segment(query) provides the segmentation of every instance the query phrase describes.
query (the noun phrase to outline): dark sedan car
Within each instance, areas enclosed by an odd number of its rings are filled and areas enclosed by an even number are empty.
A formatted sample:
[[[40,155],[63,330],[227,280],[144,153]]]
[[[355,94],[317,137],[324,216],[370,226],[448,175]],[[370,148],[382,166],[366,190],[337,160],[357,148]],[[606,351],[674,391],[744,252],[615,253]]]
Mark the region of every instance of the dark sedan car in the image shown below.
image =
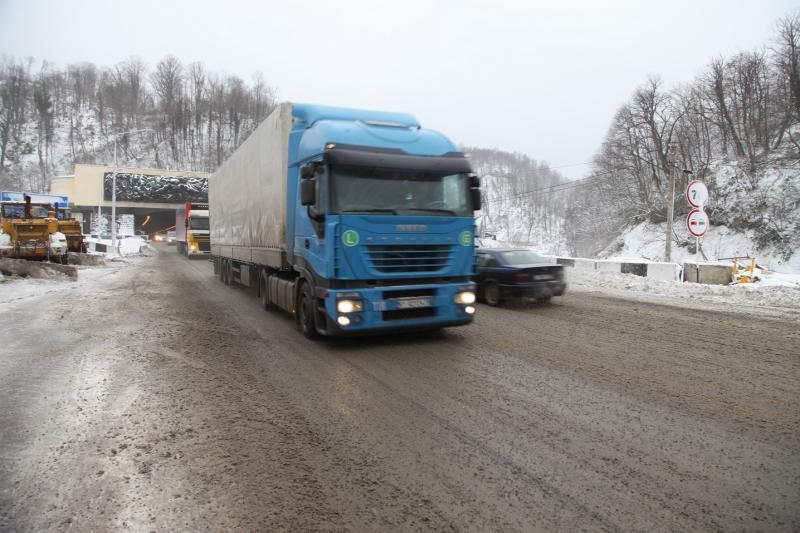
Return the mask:
[[[481,248],[476,250],[477,272],[475,279],[478,286],[478,297],[483,299],[488,305],[497,306],[506,298],[527,296],[542,300],[548,300],[553,296],[563,295],[566,289],[566,284],[562,265],[551,263],[534,252],[526,249],[493,248],[485,249]]]

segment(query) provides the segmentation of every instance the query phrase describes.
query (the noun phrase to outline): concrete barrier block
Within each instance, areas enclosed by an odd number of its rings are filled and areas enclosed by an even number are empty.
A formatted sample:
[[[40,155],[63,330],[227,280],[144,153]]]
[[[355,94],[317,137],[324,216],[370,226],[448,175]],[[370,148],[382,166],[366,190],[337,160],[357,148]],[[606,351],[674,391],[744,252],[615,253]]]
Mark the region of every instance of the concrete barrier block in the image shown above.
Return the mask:
[[[732,281],[732,270],[731,266],[723,265],[708,265],[693,263],[685,263],[683,268],[684,276],[684,281],[693,283],[727,285]]]
[[[573,262],[572,268],[577,272],[595,272],[595,261],[586,259],[575,258]]]
[[[631,274],[636,275],[642,277],[648,277],[648,263],[635,263],[625,262],[620,264],[620,272],[623,274]]]
[[[599,272],[604,272],[621,273],[621,263],[612,261],[595,261],[595,270]]]
[[[652,279],[660,281],[681,281],[680,275],[681,271],[680,264],[659,262],[657,263],[647,263],[647,275],[648,279]]]

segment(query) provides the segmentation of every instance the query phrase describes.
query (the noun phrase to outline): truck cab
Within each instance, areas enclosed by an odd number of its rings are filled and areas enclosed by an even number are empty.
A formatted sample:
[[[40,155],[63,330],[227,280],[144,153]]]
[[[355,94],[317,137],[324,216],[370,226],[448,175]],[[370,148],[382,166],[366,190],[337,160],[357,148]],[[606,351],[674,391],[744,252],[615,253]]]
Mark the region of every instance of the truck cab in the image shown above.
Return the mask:
[[[423,129],[412,116],[395,113],[364,113],[333,108],[296,105],[294,110],[299,205],[295,213],[294,242],[290,244],[296,264],[304,273],[311,295],[305,301],[301,292],[296,306],[302,328],[332,334],[435,328],[469,324],[474,310],[473,260],[474,246],[474,211],[480,204],[479,183],[467,159],[443,134]]]
[[[188,257],[211,255],[210,240],[208,203],[188,202],[183,206],[177,209],[176,216],[175,237],[179,251]]]

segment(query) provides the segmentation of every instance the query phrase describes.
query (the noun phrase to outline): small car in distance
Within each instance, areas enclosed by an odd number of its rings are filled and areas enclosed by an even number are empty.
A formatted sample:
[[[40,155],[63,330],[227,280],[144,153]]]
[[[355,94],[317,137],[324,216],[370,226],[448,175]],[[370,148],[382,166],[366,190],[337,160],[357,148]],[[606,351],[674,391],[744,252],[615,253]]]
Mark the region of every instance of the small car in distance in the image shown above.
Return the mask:
[[[477,274],[475,278],[478,288],[478,298],[491,306],[496,306],[508,298],[530,297],[545,301],[554,296],[562,296],[566,289],[563,266],[549,261],[530,250],[522,248],[477,248],[476,253]]]

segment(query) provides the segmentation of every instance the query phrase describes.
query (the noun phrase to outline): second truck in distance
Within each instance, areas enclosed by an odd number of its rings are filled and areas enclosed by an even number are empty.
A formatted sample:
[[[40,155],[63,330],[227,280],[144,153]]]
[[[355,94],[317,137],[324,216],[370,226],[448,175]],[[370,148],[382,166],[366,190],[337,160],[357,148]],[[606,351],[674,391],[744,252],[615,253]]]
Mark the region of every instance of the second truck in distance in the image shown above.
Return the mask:
[[[475,310],[473,211],[480,208],[479,180],[472,172],[468,159],[444,135],[425,129],[409,114],[286,103],[280,105],[209,179],[211,248],[215,271],[224,282],[256,287],[264,308],[277,307],[292,312],[305,336],[358,334],[427,329],[470,324]]]
[[[208,203],[188,202],[176,210],[175,239],[179,251],[188,257],[210,255],[209,228],[209,216]]]

